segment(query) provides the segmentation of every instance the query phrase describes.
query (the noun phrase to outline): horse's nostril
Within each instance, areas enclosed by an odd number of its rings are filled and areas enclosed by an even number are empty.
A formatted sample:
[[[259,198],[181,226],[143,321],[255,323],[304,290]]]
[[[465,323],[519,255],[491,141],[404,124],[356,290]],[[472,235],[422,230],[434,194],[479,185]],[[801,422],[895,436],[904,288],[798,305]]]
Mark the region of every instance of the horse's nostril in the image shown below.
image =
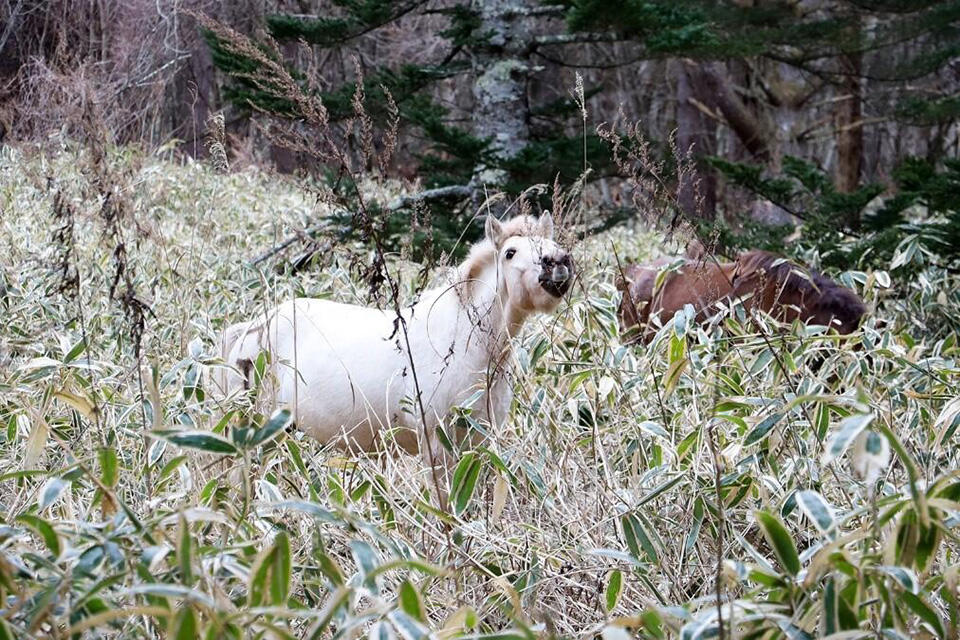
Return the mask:
[[[572,268],[572,257],[568,254],[558,257],[543,256],[540,261],[542,266],[546,267],[550,267],[554,265],[564,265],[568,268]]]

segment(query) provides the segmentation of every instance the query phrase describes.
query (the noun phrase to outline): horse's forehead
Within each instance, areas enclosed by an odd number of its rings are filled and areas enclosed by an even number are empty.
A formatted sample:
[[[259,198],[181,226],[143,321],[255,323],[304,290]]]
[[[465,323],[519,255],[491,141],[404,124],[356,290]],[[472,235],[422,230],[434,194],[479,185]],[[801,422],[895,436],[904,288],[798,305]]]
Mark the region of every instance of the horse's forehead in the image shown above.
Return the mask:
[[[554,252],[559,250],[559,246],[553,241],[547,238],[540,236],[514,236],[509,240],[520,244],[524,244],[536,252]]]

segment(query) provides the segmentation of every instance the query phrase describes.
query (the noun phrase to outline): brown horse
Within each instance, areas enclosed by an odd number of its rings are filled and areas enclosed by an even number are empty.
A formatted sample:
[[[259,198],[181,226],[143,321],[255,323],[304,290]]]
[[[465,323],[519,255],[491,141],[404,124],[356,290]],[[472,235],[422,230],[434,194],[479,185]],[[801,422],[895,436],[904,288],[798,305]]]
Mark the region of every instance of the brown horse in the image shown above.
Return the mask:
[[[648,343],[658,328],[650,323],[651,316],[659,316],[661,322],[667,321],[688,303],[695,309],[697,322],[704,322],[718,310],[717,302],[728,304],[734,300],[740,300],[748,311],[759,308],[782,322],[791,322],[796,319],[832,327],[842,334],[849,334],[858,327],[866,308],[857,294],[820,274],[798,266],[777,255],[765,251],[753,250],[740,255],[733,263],[687,260],[663,276],[660,286],[655,287],[657,275],[670,261],[661,259],[649,265],[629,265],[624,272],[625,278],[618,278],[617,286],[623,293],[619,313],[621,332],[632,342],[641,339]]]
[[[618,278],[617,287],[623,293],[619,310],[621,332],[631,343],[641,339],[646,343],[656,334],[657,326],[649,321],[652,316],[658,316],[662,322],[669,320],[688,303],[694,306],[697,322],[703,322],[716,310],[715,303],[730,296],[734,290],[732,284],[734,264],[687,260],[664,274],[658,287],[656,282],[658,274],[670,265],[670,259],[660,259],[649,265],[628,265],[624,270],[624,278]]]

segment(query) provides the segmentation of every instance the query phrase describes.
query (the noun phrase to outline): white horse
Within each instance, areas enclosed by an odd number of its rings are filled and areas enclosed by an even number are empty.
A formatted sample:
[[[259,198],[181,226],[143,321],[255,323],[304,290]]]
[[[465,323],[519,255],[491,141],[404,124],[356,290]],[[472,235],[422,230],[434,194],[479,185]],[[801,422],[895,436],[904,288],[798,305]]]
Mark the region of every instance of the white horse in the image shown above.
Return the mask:
[[[554,311],[572,283],[574,266],[570,254],[553,241],[553,220],[548,211],[539,217],[517,216],[503,223],[490,216],[486,219],[485,239],[475,245],[447,285],[424,292],[418,303],[402,311],[403,328],[393,312],[317,299],[301,298],[282,303],[261,318],[227,327],[222,340],[222,356],[230,368],[222,368],[219,377],[220,392],[228,394],[251,386],[251,364],[264,351],[269,352],[277,403],[290,408],[297,427],[324,443],[338,442],[351,449],[373,450],[390,438],[407,451],[439,456],[435,432],[455,406],[460,406],[481,390],[471,415],[494,424],[505,416],[513,397],[504,366],[510,352],[510,340],[533,313]]]

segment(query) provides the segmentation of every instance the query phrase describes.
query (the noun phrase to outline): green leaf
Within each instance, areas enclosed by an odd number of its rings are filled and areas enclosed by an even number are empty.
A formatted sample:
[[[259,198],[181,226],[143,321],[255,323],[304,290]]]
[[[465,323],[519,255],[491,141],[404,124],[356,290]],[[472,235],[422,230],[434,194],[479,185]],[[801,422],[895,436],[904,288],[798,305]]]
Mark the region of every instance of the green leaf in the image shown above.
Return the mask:
[[[67,364],[75,359],[85,351],[87,345],[85,339],[81,338],[70,350],[66,355],[63,360],[63,364]]]
[[[262,552],[251,569],[248,580],[248,603],[250,607],[256,607],[264,605],[269,588],[268,581],[270,577],[270,572],[272,556],[272,547]]]
[[[746,437],[744,442],[744,446],[749,446],[763,440],[773,428],[783,417],[785,413],[775,413],[769,416],[757,424]]]
[[[149,467],[153,467],[160,459],[165,451],[168,444],[167,440],[156,440],[150,447],[148,451],[148,461],[147,463]]]
[[[42,493],[39,508],[41,512],[46,509],[56,501],[62,493],[64,489],[68,487],[70,483],[62,478],[52,478],[47,484]]]
[[[828,443],[821,462],[826,465],[838,458],[843,454],[855,438],[871,423],[874,418],[872,413],[850,415],[842,420],[837,431]]]
[[[636,558],[641,559],[641,549],[644,555],[648,558],[650,562],[656,563],[658,560],[658,555],[650,537],[637,517],[633,514],[626,514],[621,519],[622,526],[626,544]]]
[[[689,358],[684,357],[673,362],[669,365],[666,373],[663,378],[664,399],[671,394],[678,383],[682,374],[689,363]]]
[[[826,501],[818,492],[810,490],[804,490],[796,493],[797,502],[801,510],[813,523],[818,530],[832,540],[836,538],[836,523],[831,506]]]
[[[960,425],[960,396],[952,399],[945,404],[934,424],[934,430],[937,434],[935,442],[933,446],[938,449],[954,435]]]
[[[291,459],[300,474],[306,477],[309,477],[306,467],[303,461],[299,445],[292,439],[287,439],[285,443]]]
[[[651,421],[642,421],[637,424],[637,427],[641,430],[657,437],[669,440],[670,435],[659,423]]]
[[[920,474],[916,463],[899,438],[886,424],[880,424],[877,428],[887,439],[891,448],[897,455],[907,472],[909,485],[912,497],[920,523],[925,527],[930,527],[930,516],[925,493],[919,488]]]
[[[285,510],[297,511],[311,516],[320,521],[333,524],[341,524],[343,521],[332,512],[314,503],[305,501],[295,500],[286,500],[288,501],[274,502],[262,506],[264,511]]]
[[[281,531],[276,537],[272,545],[261,553],[251,570],[248,582],[248,603],[253,607],[266,605],[279,606],[285,606],[288,601],[292,567],[288,533]]]
[[[681,640],[699,640],[707,638],[712,638],[718,635],[718,626],[715,621],[708,619],[696,620],[685,625],[680,629],[680,636]]]
[[[105,553],[103,545],[96,544],[90,547],[81,554],[75,566],[75,571],[82,574],[93,575],[96,570],[101,566],[105,558]]]
[[[157,477],[158,483],[167,478],[181,465],[187,460],[187,455],[181,455],[173,458],[167,462],[161,470]],[[162,443],[167,444],[163,441],[157,441]]]
[[[767,512],[758,510],[754,512],[754,516],[764,535],[778,559],[781,565],[790,575],[795,576],[799,573],[801,566],[798,553],[793,539],[779,518]]]
[[[685,541],[683,550],[685,555],[691,551],[695,545],[701,528],[704,517],[704,504],[702,496],[698,496],[694,503],[694,517]]]
[[[27,627],[33,629],[39,626],[55,604],[59,590],[58,585],[54,584],[53,585],[41,591],[37,594],[33,594],[27,603],[30,608],[27,613]]]
[[[698,427],[682,439],[677,447],[676,454],[678,458],[682,460],[690,451],[694,450],[696,444],[698,444],[701,431],[702,430]]]
[[[813,640],[813,637],[802,629],[793,624],[789,619],[781,617],[776,617],[775,620],[777,625],[784,633],[788,640]]]
[[[181,447],[195,449],[217,454],[234,455],[238,453],[237,448],[227,439],[209,432],[193,430],[189,431],[154,431],[151,435],[162,438]]]
[[[257,429],[249,439],[250,446],[257,446],[268,441],[284,430],[290,424],[292,417],[291,412],[287,409],[280,409],[273,413],[265,425]]]
[[[824,402],[819,402],[817,405],[813,422],[814,429],[817,435],[818,440],[822,442],[828,433],[830,421],[830,412],[829,405]]]
[[[325,638],[330,636],[323,633],[343,605],[349,602],[351,596],[354,592],[353,590],[344,586],[340,586],[327,600],[323,606],[316,622],[310,630],[309,636],[311,639],[316,638]]]
[[[623,576],[621,570],[615,570],[611,572],[608,581],[605,596],[606,611],[609,613],[613,611],[617,604],[623,589]]]
[[[921,572],[926,570],[930,561],[934,558],[942,538],[940,527],[932,523],[932,525],[920,528],[920,534],[917,542],[915,563],[917,567]]]
[[[391,627],[383,621],[377,621],[372,624],[367,634],[368,640],[395,640],[395,636]]]
[[[189,587],[193,586],[192,559],[193,554],[192,547],[192,540],[188,522],[182,513],[179,516],[179,531],[177,551],[177,560],[181,578],[181,583]]]
[[[879,566],[878,570],[890,576],[907,592],[915,594],[919,592],[920,587],[916,575],[910,570],[900,566]]]
[[[828,636],[838,631],[839,627],[838,612],[838,596],[834,579],[832,576],[827,578],[824,587],[822,625],[823,635]]]
[[[407,640],[424,640],[429,637],[429,629],[401,610],[394,610],[388,614],[388,618],[400,635]]]
[[[349,545],[356,561],[358,568],[366,586],[376,592],[377,588],[376,582],[371,575],[376,569],[380,563],[378,555],[374,549],[367,542],[360,540],[352,540]]]
[[[320,563],[320,569],[324,576],[328,578],[333,585],[337,587],[341,587],[346,584],[346,579],[342,570],[336,560],[322,550],[315,553]]]
[[[55,558],[59,557],[61,553],[61,547],[59,537],[51,525],[46,521],[36,516],[28,514],[22,514],[16,518],[16,521],[24,524],[33,530],[38,534]]]
[[[473,495],[482,466],[482,458],[472,451],[464,454],[454,470],[453,479],[453,485],[450,497],[456,515],[462,514],[468,506]]]
[[[422,622],[426,622],[424,606],[418,591],[408,580],[404,580],[401,584],[399,590],[399,600],[401,609],[412,617]]]
[[[171,620],[168,636],[166,637],[176,640],[196,640],[199,636],[197,626],[197,622],[193,607],[188,604],[183,604],[179,609],[176,615]]]
[[[291,580],[292,566],[289,538],[285,531],[281,531],[276,537],[272,554],[272,559],[270,589],[271,603],[275,606],[285,606],[288,599]]]
[[[118,458],[115,448],[101,448],[98,454],[101,471],[101,480],[104,485],[109,488],[113,488],[116,484],[118,477]]]
[[[943,625],[939,617],[933,609],[923,600],[919,596],[908,591],[900,593],[899,598],[921,619],[933,628],[939,638],[945,638],[946,636]]]
[[[639,507],[654,499],[675,486],[684,479],[683,475],[679,474],[662,483],[643,496],[636,504],[634,508]]]

